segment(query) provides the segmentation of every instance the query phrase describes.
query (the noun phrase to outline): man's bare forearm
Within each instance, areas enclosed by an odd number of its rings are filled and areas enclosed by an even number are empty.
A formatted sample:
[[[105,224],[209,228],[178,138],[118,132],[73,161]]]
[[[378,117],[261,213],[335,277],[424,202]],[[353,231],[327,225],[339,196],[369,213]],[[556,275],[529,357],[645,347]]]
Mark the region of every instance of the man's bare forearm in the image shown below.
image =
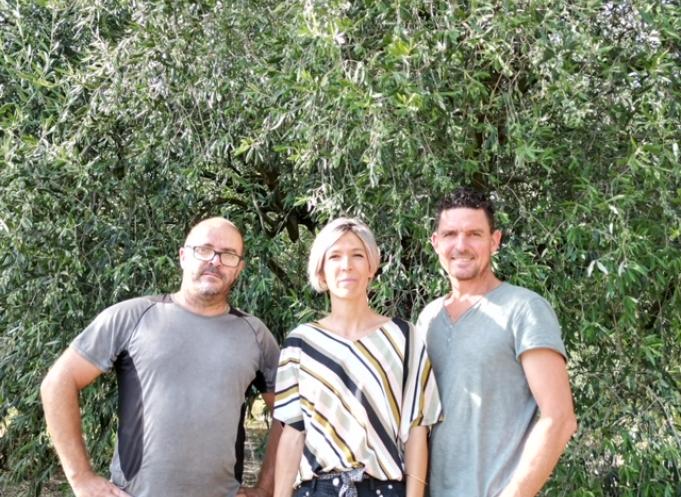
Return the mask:
[[[68,481],[77,497],[101,497],[106,496],[129,497],[127,493],[93,471],[88,453],[83,439],[79,401],[79,392],[102,373],[97,368],[71,349],[67,350],[55,363],[41,384],[41,396],[48,430]]]
[[[55,368],[47,375],[41,386],[41,393],[47,428],[67,478],[71,482],[86,474],[93,473],[89,457],[83,440],[79,402],[79,390],[72,379],[66,374]]]
[[[518,464],[509,483],[498,497],[534,497],[541,489],[550,476],[567,444],[576,430],[576,421],[566,366],[563,357],[547,348],[527,351],[520,358],[531,390],[539,408],[540,416],[527,438]]]
[[[533,428],[526,442],[518,465],[511,480],[499,497],[534,497],[541,489],[549,478],[566,446],[576,428],[576,423],[573,416],[567,414],[563,419],[540,418]]]
[[[274,489],[275,465],[277,450],[282,430],[282,424],[273,418],[271,427],[269,432],[267,446],[257,484],[257,487],[263,490],[268,497],[272,496]]]

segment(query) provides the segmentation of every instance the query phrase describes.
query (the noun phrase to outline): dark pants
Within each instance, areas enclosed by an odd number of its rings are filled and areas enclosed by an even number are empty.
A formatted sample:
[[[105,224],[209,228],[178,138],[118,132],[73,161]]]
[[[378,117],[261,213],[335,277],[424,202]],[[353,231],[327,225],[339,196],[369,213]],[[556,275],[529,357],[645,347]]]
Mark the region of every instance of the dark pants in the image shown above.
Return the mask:
[[[371,477],[366,476],[362,481],[353,483],[357,490],[358,497],[405,497],[405,487],[404,482],[395,480],[382,481]],[[339,493],[341,486],[340,478],[335,478],[327,480],[315,479],[304,482],[295,490],[293,497],[339,497]]]

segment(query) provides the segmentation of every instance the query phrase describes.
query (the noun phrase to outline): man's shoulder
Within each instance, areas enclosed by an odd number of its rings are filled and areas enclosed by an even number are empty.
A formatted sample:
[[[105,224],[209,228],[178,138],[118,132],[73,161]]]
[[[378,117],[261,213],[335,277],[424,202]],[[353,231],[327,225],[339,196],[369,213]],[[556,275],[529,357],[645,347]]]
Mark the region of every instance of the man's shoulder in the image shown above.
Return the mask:
[[[441,312],[444,306],[445,296],[442,296],[430,302],[429,302],[419,314],[417,319],[415,328],[418,337],[426,337],[431,326],[431,324]]]
[[[533,304],[550,305],[547,299],[538,293],[528,288],[515,285],[504,281],[498,288],[498,291],[492,293],[492,298],[498,299],[502,303],[506,305],[516,304],[523,306],[532,306]]]
[[[254,315],[233,306],[230,307],[228,314],[235,317],[240,318],[250,323],[256,324],[259,326],[265,327],[264,323],[261,319]]]
[[[497,305],[508,318],[517,340],[516,353],[518,358],[524,351],[535,348],[547,348],[555,350],[565,357],[565,348],[561,338],[561,327],[555,310],[548,300],[533,290],[505,283],[501,293],[506,295],[495,301]]]
[[[529,299],[536,297],[535,296],[539,297],[540,295],[534,291],[526,287],[516,285],[506,281],[503,281],[497,288],[497,292],[493,291],[492,293],[498,293],[506,298],[516,298],[520,300]]]
[[[418,321],[420,321],[424,318],[432,318],[440,312],[444,306],[445,296],[441,296],[433,300],[427,304],[419,314]]]
[[[172,302],[167,295],[154,295],[150,296],[144,296],[136,297],[121,301],[108,307],[101,312],[102,315],[137,315],[144,314],[149,309],[159,303],[170,303]]]
[[[168,300],[163,296],[146,296],[128,299],[109,306],[99,313],[89,325],[72,341],[71,346],[83,356],[103,371],[109,371],[113,365],[112,360],[124,349],[149,310],[159,303]]]
[[[244,322],[249,328],[251,328],[256,335],[260,335],[264,334],[268,335],[272,335],[272,334],[268,327],[261,319],[256,316],[246,312],[241,309],[231,306],[228,315],[238,318]]]

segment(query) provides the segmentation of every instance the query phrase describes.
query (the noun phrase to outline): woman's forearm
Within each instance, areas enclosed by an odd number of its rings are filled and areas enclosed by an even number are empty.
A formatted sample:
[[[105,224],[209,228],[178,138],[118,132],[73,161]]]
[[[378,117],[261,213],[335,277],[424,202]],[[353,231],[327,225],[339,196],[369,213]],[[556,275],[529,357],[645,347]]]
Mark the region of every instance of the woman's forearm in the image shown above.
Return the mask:
[[[293,487],[302,456],[304,445],[304,435],[306,434],[286,425],[281,434],[277,450],[275,469],[274,497],[291,497]]]
[[[428,463],[428,450],[427,443],[428,429],[424,426],[416,426],[411,428],[405,448],[406,497],[423,497],[425,489],[426,483]]]

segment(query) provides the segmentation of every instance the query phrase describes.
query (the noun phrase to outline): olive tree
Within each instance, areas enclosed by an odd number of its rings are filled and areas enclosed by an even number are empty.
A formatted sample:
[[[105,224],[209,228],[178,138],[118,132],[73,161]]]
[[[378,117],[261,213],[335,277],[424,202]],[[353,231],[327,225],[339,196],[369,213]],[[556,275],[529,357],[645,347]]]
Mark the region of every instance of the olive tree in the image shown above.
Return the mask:
[[[681,294],[680,67],[681,13],[673,1],[416,1],[385,2],[309,1],[160,2],[70,1],[34,2],[0,0],[1,57],[0,62],[0,295],[0,463],[10,479],[32,481],[34,494],[58,468],[43,425],[37,388],[50,363],[101,308],[131,296],[174,291],[179,283],[177,250],[190,225],[206,215],[226,215],[246,234],[247,268],[234,292],[235,304],[263,318],[280,338],[295,324],[323,313],[328,302],[308,289],[304,271],[310,239],[327,220],[342,214],[359,216],[375,229],[383,254],[381,272],[371,289],[372,302],[383,312],[413,319],[427,301],[447,291],[448,283],[428,243],[437,198],[463,183],[490,191],[497,203],[505,241],[493,264],[501,278],[536,290],[553,302],[563,327],[580,428],[544,492],[545,496],[677,495],[681,489]],[[88,447],[100,469],[110,456],[116,420],[112,389],[106,380],[85,391],[82,401]]]

